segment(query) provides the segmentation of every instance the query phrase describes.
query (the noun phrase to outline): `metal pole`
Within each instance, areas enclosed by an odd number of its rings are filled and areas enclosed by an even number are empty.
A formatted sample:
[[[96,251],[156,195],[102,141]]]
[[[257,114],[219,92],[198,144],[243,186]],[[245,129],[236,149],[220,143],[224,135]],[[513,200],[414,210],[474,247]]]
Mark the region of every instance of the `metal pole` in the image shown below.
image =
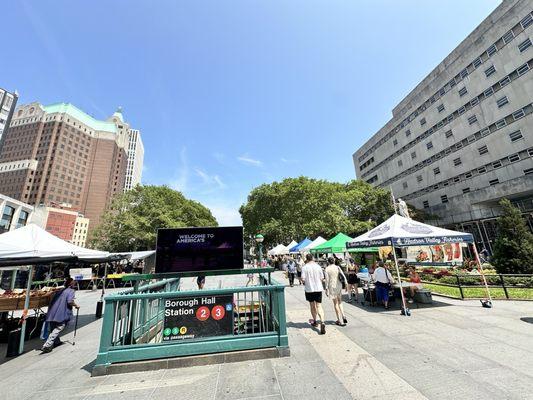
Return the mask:
[[[24,350],[24,341],[26,326],[26,319],[28,311],[30,299],[30,295],[32,280],[33,270],[33,266],[29,267],[28,275],[26,293],[24,308],[22,316],[22,322],[20,339],[19,346],[19,354],[22,354]]]
[[[262,262],[262,243],[259,243],[259,262],[261,268]]]
[[[392,249],[392,250],[394,258],[396,270],[400,286],[400,292],[402,300],[403,309],[405,317],[406,316],[408,316],[407,311],[407,309],[404,295],[403,290],[401,278],[397,259],[395,252],[395,248],[393,244]]]
[[[487,293],[490,302],[492,305],[492,300],[488,285],[485,277],[482,265],[480,261],[475,242],[472,243],[475,258],[478,265],[479,271],[481,274]]]
[[[12,272],[10,285],[10,289],[13,290],[15,287],[17,273],[17,269],[14,269]]]

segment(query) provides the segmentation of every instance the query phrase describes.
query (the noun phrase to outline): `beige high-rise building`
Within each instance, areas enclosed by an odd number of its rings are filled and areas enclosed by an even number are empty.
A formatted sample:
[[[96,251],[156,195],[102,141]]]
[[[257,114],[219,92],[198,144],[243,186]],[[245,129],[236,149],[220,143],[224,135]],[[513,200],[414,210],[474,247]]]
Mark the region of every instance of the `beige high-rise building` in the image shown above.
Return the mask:
[[[129,129],[128,136],[128,147],[127,151],[128,155],[128,159],[124,189],[124,191],[130,190],[138,184],[141,184],[144,155],[144,148],[140,131],[135,129]]]
[[[73,209],[91,220],[91,227],[97,226],[104,211],[109,205],[114,195],[123,192],[128,158],[127,152],[129,125],[124,122],[121,112],[117,111],[106,121],[95,119],[71,104],[61,103],[44,106],[38,103],[31,103],[16,108],[9,130],[3,139],[3,146],[0,152],[0,192],[27,203],[34,205],[57,203],[69,204]]]
[[[354,153],[353,160],[357,177],[373,185],[392,189],[396,197],[437,217],[432,223],[472,233],[480,247],[492,252],[492,242],[495,236],[496,218],[500,215],[499,200],[507,197],[522,211],[527,222],[533,231],[533,77],[533,2],[529,0],[505,0],[393,109],[391,120]],[[438,29],[431,34],[440,34]]]

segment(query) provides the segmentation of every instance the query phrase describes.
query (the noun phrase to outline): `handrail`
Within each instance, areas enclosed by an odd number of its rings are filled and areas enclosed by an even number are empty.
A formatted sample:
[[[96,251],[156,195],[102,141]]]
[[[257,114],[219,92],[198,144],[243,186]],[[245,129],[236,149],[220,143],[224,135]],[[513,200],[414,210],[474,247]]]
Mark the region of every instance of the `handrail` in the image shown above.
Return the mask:
[[[123,295],[137,292],[142,291],[146,291],[160,287],[165,287],[168,283],[179,282],[179,278],[172,278],[170,279],[166,279],[162,281],[155,282],[149,283],[145,285],[139,286],[138,288],[132,287],[134,288],[129,288],[123,291],[116,293],[116,295]]]
[[[275,271],[275,269],[271,267],[265,268],[244,268],[224,270],[210,270],[200,271],[178,272],[165,273],[143,274],[137,274],[127,275],[122,278],[125,281],[147,280],[156,279],[174,278],[202,276],[213,276],[234,275],[254,273],[271,273]]]

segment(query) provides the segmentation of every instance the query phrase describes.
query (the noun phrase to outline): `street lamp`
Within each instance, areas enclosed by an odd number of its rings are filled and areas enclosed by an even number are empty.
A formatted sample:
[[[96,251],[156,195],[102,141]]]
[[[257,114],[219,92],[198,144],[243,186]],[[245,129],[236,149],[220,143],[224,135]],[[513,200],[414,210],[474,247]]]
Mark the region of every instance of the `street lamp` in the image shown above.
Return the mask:
[[[262,243],[264,240],[264,236],[261,234],[257,234],[255,237],[255,241],[256,241],[258,245],[259,255],[259,262],[261,265],[262,259]]]

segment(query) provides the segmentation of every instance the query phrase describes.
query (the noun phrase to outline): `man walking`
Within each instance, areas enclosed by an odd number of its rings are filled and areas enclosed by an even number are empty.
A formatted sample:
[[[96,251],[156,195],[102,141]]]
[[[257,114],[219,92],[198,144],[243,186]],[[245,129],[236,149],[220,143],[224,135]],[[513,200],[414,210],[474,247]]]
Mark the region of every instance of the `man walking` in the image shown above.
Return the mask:
[[[312,317],[311,325],[315,327],[318,326],[317,315],[320,319],[320,334],[326,334],[324,312],[321,305],[323,288],[324,273],[321,267],[313,260],[313,256],[310,254],[306,254],[306,263],[302,268],[302,279],[304,283],[305,293],[306,300],[310,303],[310,309]]]
[[[294,286],[294,282],[297,270],[295,261],[291,258],[288,261],[287,266],[287,270],[290,287],[292,287]]]
[[[71,278],[67,278],[63,289],[54,295],[47,314],[46,321],[49,325],[49,335],[41,350],[42,352],[47,353],[52,351],[54,347],[60,345],[59,335],[65,328],[72,317],[72,308],[75,307],[77,309],[81,308],[75,303],[75,292],[74,287],[77,283]]]

